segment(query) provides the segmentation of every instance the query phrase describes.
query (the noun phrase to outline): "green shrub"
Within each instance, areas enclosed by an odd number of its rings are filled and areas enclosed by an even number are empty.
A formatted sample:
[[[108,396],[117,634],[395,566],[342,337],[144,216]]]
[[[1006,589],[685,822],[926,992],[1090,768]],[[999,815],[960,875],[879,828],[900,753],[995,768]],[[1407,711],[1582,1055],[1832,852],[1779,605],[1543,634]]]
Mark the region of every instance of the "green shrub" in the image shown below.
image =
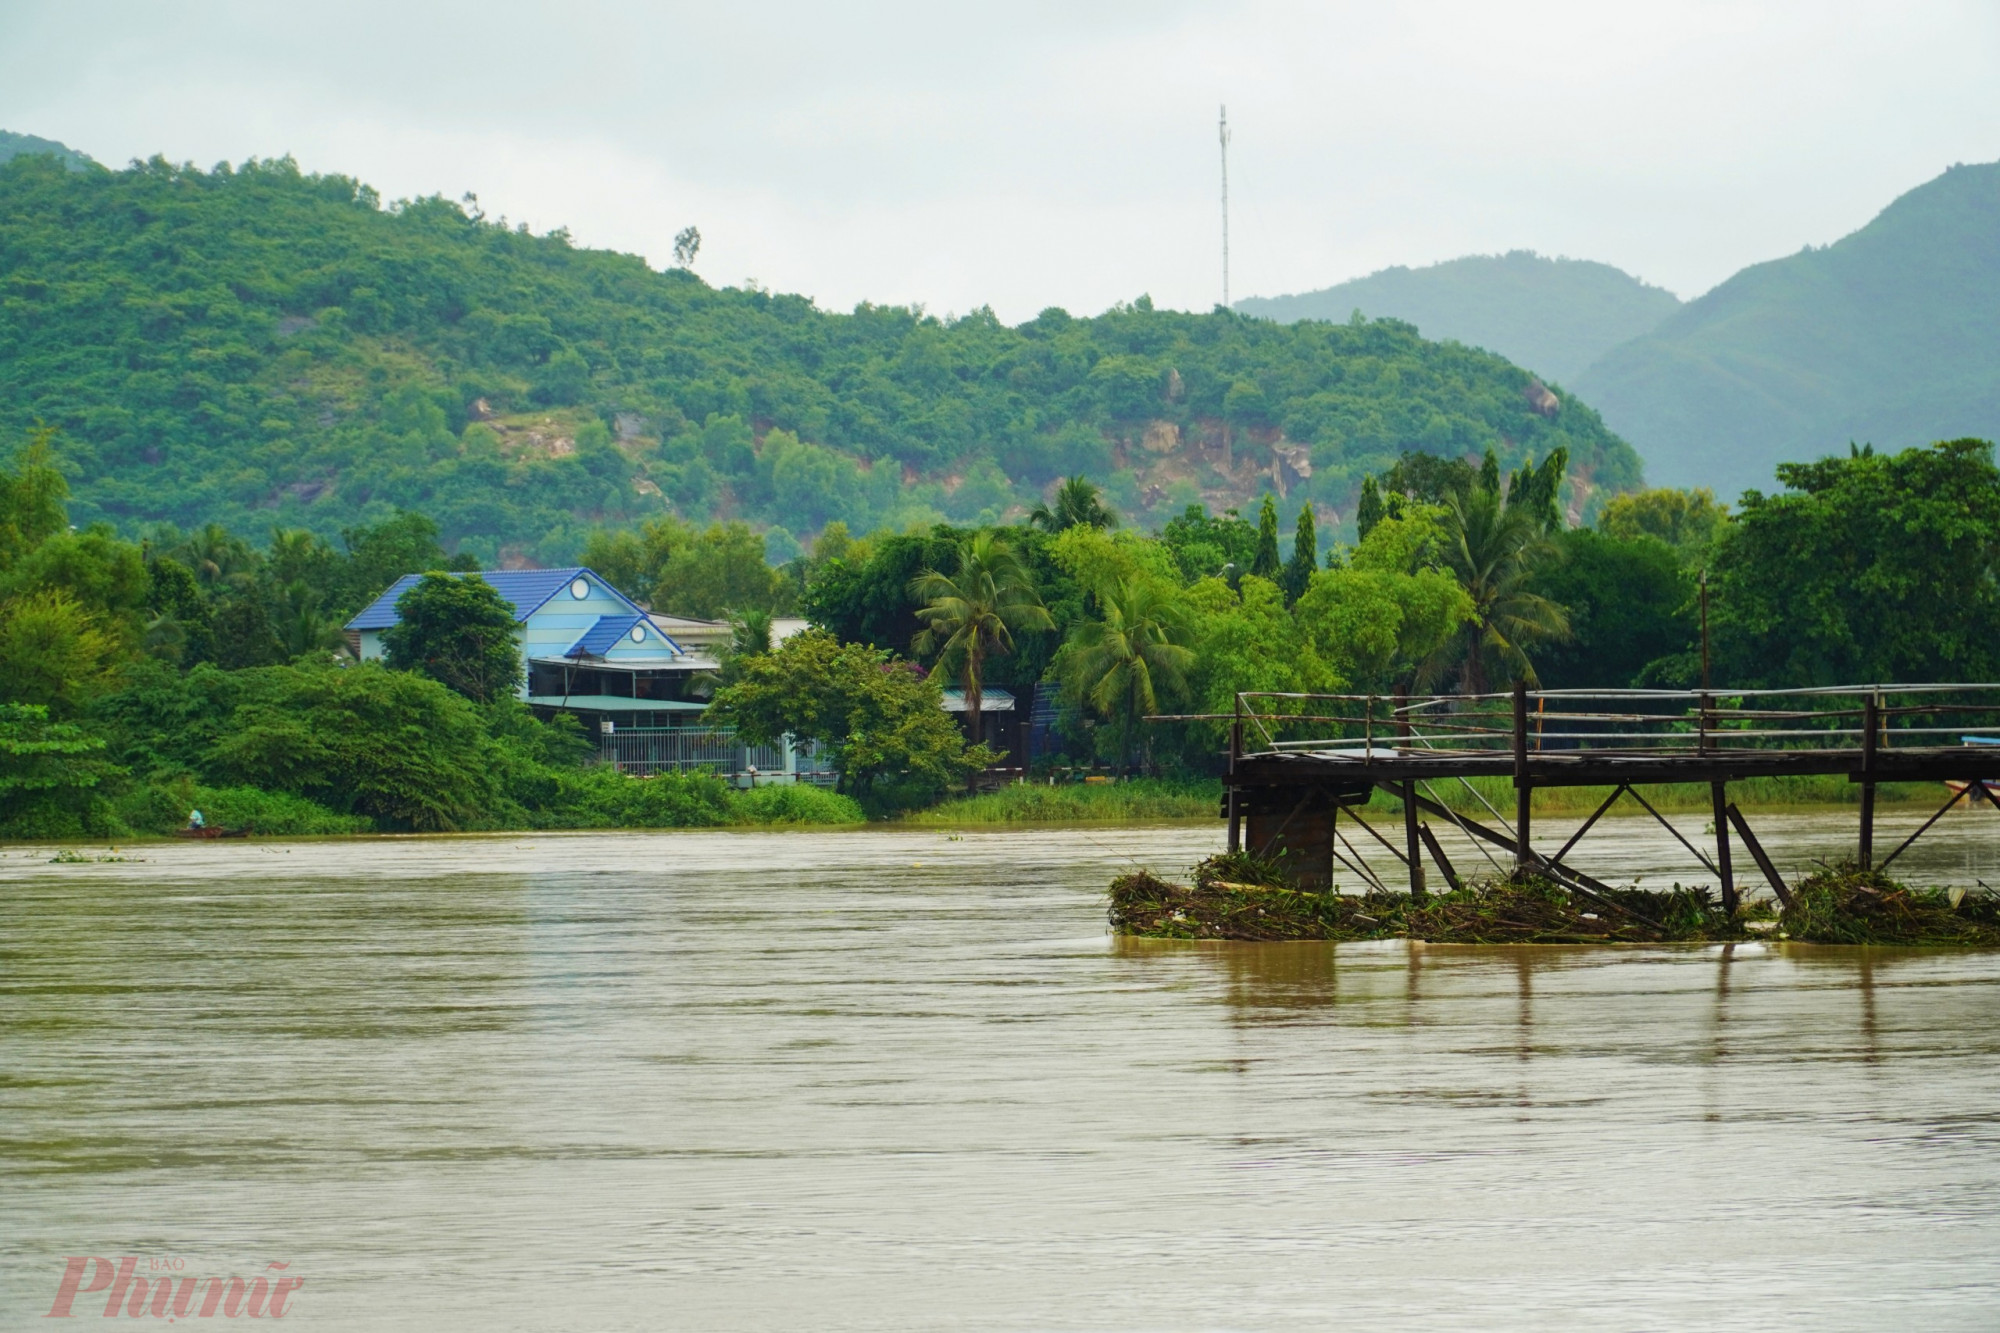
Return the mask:
[[[122,794],[112,806],[117,822],[130,832],[166,834],[184,826],[190,810],[201,809],[207,824],[270,836],[299,836],[349,834],[371,831],[373,823],[365,817],[338,813],[303,797],[246,786],[208,787],[183,779],[140,786]]]
[[[762,786],[730,793],[731,821],[741,824],[857,824],[865,821],[865,814],[860,804],[852,798],[827,789],[804,784]]]
[[[108,779],[117,780],[124,772],[104,759],[105,742],[72,723],[51,721],[45,705],[0,704],[0,836],[23,838],[62,838],[104,831],[108,821],[101,787]]]
[[[610,767],[599,765],[555,772],[556,792],[531,815],[536,826],[550,828],[714,827],[729,822],[731,792],[722,780],[706,773],[671,773],[645,778],[625,775]]]
[[[1020,783],[946,802],[907,816],[911,822],[930,824],[995,824],[1055,822],[1123,822],[1144,820],[1215,818],[1220,807],[1221,785],[1216,779],[1139,779],[1113,784],[1069,784],[1054,786]]]

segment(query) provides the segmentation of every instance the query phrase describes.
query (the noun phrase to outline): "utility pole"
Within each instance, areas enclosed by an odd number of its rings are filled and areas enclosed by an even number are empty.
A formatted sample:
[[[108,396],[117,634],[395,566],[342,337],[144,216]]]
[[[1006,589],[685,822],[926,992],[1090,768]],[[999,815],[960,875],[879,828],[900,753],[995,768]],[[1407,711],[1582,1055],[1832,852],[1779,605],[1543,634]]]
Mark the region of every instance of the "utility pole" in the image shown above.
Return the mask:
[[[1222,105],[1219,125],[1219,137],[1221,152],[1222,285],[1222,306],[1226,310],[1230,305],[1229,283],[1229,217],[1228,194],[1227,154],[1230,138],[1225,105]]]

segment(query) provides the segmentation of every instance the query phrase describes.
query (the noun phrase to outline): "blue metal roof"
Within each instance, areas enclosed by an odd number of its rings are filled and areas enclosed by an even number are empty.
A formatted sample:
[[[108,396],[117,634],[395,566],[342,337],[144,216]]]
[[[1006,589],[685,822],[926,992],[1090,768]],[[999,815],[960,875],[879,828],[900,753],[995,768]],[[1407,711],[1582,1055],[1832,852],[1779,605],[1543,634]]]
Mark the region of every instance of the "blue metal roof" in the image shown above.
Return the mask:
[[[516,620],[522,622],[579,576],[586,576],[616,599],[625,603],[635,615],[643,614],[638,606],[632,603],[595,572],[583,567],[570,567],[560,569],[497,571],[481,571],[480,576],[513,604]],[[384,629],[397,624],[396,603],[423,575],[411,574],[402,577],[346,624],[345,628],[356,630]]]
[[[637,625],[645,625],[645,635],[669,652],[674,651],[672,641],[658,631],[644,615],[599,616],[589,630],[563,654],[568,658],[587,655],[602,657]]]

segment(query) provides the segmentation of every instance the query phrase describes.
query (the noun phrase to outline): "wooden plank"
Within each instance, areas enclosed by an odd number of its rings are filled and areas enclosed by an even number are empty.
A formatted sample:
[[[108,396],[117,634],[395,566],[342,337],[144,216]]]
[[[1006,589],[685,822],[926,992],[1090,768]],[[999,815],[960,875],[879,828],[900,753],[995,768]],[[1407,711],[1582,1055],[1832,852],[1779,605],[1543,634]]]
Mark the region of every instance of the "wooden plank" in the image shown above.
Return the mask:
[[[1448,859],[1427,823],[1418,825],[1419,835],[1450,888],[1455,891],[1462,889],[1462,883],[1452,864]]]
[[[1734,802],[1727,805],[1727,817],[1771,886],[1782,905],[1787,908],[1792,907],[1793,900],[1788,888],[1772,862],[1751,830],[1746,820]]]

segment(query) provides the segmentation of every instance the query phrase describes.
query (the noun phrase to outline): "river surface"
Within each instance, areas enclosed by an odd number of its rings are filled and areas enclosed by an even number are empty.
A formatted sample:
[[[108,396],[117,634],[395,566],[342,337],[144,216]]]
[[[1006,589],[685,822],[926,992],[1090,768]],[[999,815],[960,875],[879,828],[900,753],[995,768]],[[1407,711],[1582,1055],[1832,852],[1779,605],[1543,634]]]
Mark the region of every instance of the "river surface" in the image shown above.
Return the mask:
[[[1102,920],[1104,882],[1136,861],[1174,872],[1220,844],[1219,825],[1116,829],[609,834],[143,846],[128,863],[49,864],[49,847],[0,850],[0,1327],[45,1329],[67,1255],[182,1263],[186,1274],[303,1276],[286,1321],[328,1329],[1993,1329],[2000,1314],[2000,955],[1772,945],[1599,948],[1174,944],[1109,939]],[[2000,883],[2000,818],[1950,817],[1906,858],[1912,879]],[[1700,869],[1651,821],[1619,819],[1592,837],[1596,869],[1694,882]],[[1844,817],[1760,818],[1775,857],[1793,871],[1852,837]],[[105,1298],[82,1295],[74,1308],[94,1326]]]

